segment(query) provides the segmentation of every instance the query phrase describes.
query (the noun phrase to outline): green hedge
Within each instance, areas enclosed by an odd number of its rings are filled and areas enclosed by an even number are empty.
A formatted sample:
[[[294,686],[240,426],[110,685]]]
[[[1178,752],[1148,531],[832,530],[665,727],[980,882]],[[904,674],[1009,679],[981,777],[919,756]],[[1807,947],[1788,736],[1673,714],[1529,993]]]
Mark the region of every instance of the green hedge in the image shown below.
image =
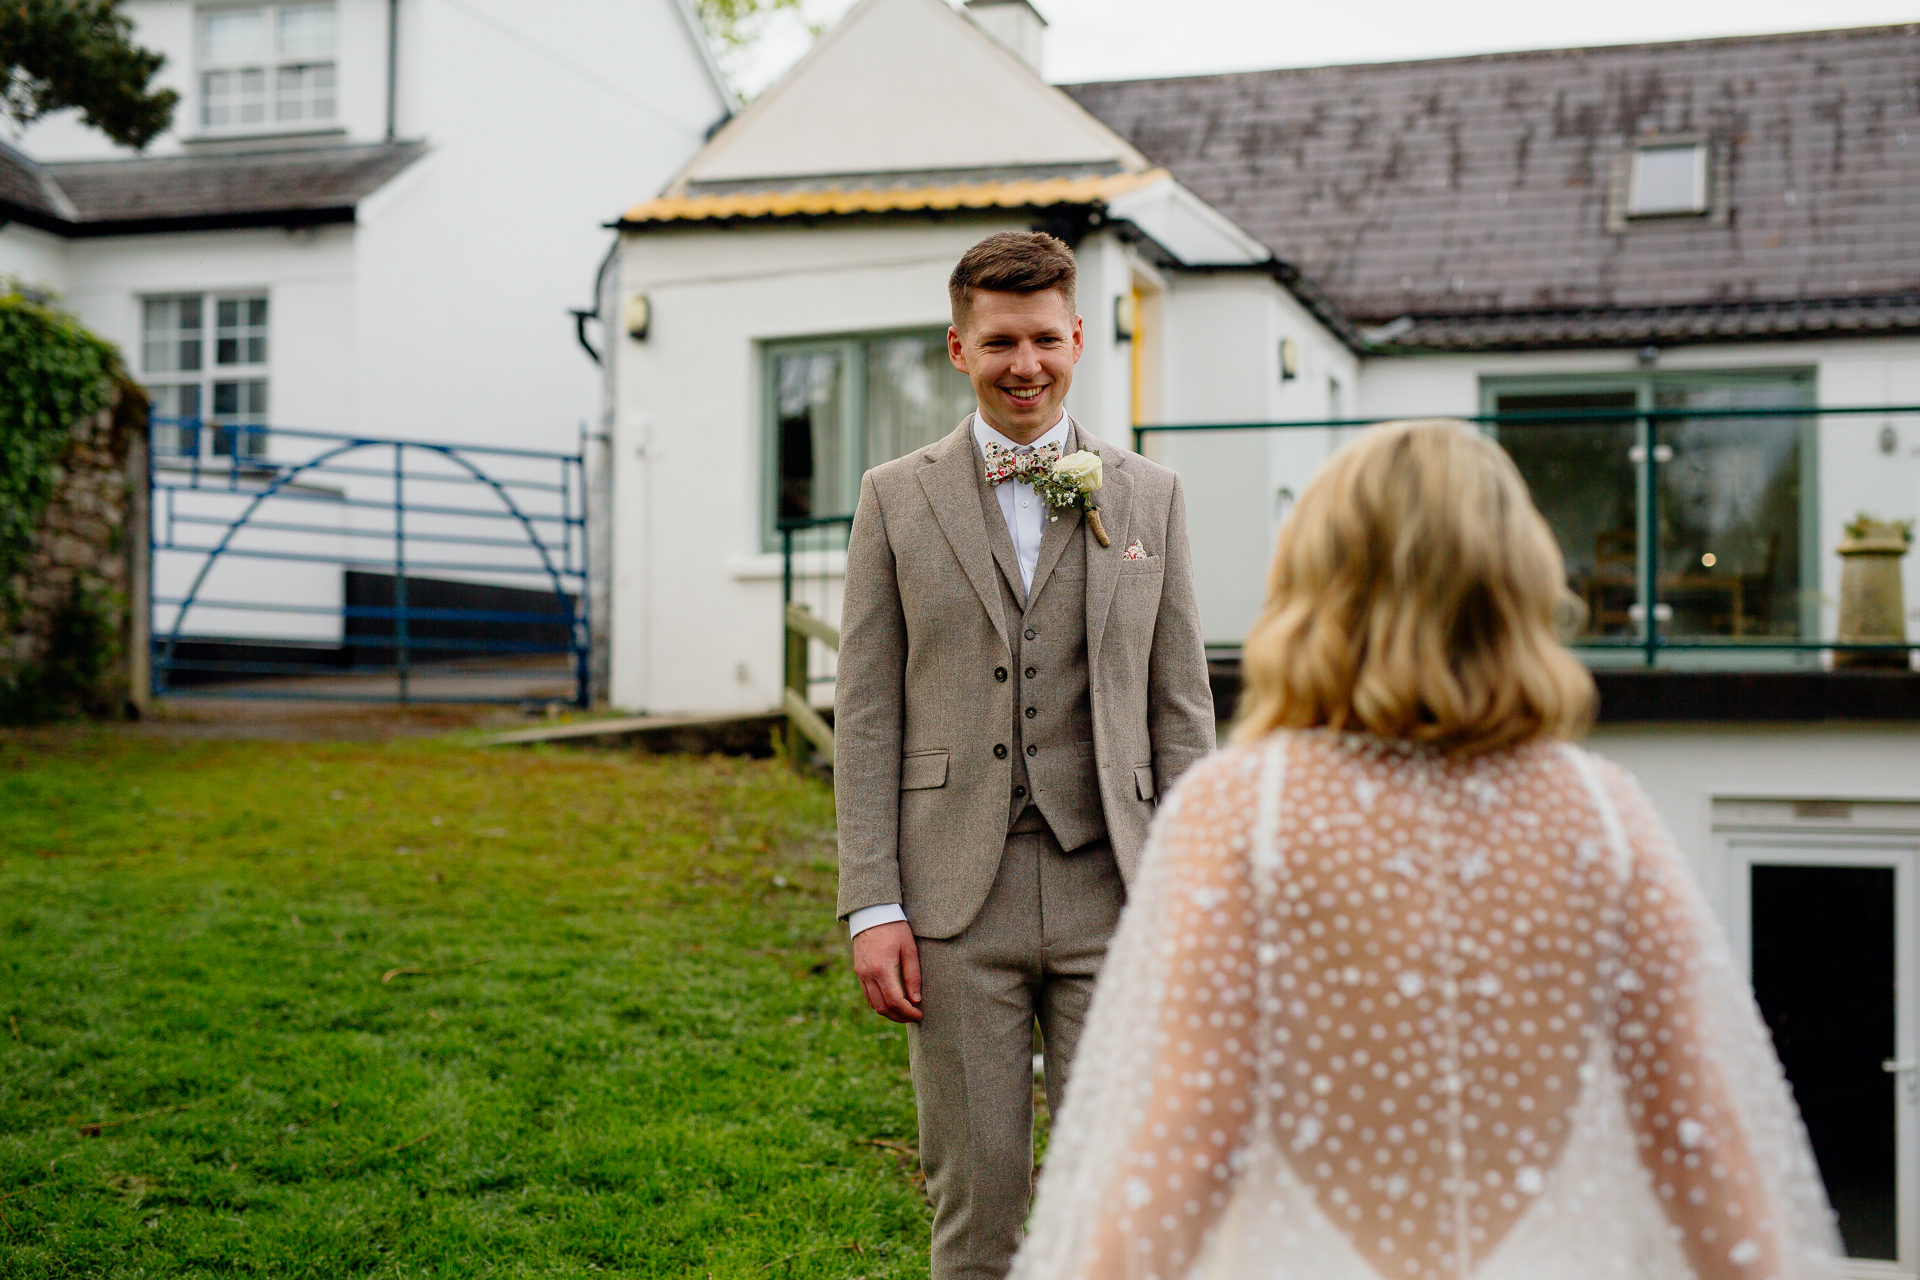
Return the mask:
[[[110,404],[122,371],[118,349],[81,326],[74,318],[14,291],[0,296],[0,617],[15,618],[20,604],[12,583],[29,553],[40,517],[57,484],[58,465],[71,438],[72,426]]]
[[[64,313],[13,290],[0,294],[0,622],[12,627],[23,606],[14,582],[29,554],[44,511],[55,491],[74,425],[107,407],[129,386],[118,350]],[[39,660],[0,673],[0,723],[32,723],[75,715],[115,715],[124,696],[117,673],[121,617],[127,603],[102,583],[78,580],[52,619],[47,651]]]

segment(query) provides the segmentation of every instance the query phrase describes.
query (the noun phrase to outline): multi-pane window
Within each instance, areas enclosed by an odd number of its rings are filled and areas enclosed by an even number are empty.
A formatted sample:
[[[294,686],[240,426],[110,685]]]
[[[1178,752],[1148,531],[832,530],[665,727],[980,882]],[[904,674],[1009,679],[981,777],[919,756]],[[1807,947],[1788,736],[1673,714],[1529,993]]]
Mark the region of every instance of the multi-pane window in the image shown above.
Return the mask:
[[[948,360],[944,330],[922,332],[771,344],[765,348],[765,379],[768,426],[768,495],[765,534],[769,548],[780,545],[775,531],[779,522],[852,514],[864,471],[931,443],[950,433],[975,406],[970,382]]]
[[[264,293],[243,294],[183,294],[150,296],[142,300],[141,372],[158,417],[175,420],[156,433],[156,448],[172,454],[259,457],[266,453],[265,424],[268,416],[269,302]]]
[[[1810,402],[1810,383],[1792,372],[1757,374],[1657,374],[1619,378],[1497,384],[1488,388],[1488,408],[1500,414],[1541,414],[1538,423],[1501,422],[1494,431],[1525,477],[1535,502],[1556,532],[1574,594],[1585,604],[1584,639],[1633,640],[1649,625],[1671,639],[1807,639],[1816,617],[1813,487],[1805,481],[1814,443],[1810,419],[1794,411]]]
[[[284,127],[333,120],[336,114],[335,11],[333,3],[288,3],[202,9],[199,13],[201,124],[210,131]]]

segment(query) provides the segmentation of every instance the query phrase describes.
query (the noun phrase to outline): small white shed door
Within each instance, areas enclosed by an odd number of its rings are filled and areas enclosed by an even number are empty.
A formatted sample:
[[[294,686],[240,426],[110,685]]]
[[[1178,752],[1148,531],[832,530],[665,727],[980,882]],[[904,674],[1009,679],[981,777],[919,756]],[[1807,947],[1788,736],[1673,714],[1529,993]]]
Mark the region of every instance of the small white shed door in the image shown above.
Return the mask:
[[[1920,1275],[1920,1144],[1920,1044],[1916,1044],[1916,892],[1920,890],[1920,840],[1887,835],[1722,834],[1719,841],[1728,879],[1732,944],[1749,977],[1804,1118],[1856,1277],[1884,1280]]]

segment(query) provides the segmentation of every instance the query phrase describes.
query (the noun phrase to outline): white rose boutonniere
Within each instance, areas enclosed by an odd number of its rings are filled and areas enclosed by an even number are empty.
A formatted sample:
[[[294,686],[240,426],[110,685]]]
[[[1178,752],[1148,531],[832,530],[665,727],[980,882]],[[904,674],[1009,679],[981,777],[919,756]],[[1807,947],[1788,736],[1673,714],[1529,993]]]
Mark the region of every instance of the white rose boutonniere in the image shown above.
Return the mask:
[[[1036,477],[1032,482],[1036,491],[1048,505],[1051,519],[1057,520],[1059,511],[1078,509],[1086,514],[1088,526],[1102,547],[1109,546],[1109,539],[1099,518],[1097,505],[1091,496],[1102,486],[1103,468],[1101,457],[1092,450],[1083,449],[1052,462],[1044,476]]]

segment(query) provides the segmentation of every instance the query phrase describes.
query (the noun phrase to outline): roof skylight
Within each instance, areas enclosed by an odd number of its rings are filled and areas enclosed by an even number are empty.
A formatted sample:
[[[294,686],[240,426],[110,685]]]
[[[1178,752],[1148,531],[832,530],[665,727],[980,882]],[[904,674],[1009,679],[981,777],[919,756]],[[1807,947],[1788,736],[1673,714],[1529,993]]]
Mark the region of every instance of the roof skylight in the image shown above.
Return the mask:
[[[1642,145],[1633,154],[1627,213],[1632,217],[1704,213],[1708,210],[1707,149],[1703,142],[1679,145]]]

